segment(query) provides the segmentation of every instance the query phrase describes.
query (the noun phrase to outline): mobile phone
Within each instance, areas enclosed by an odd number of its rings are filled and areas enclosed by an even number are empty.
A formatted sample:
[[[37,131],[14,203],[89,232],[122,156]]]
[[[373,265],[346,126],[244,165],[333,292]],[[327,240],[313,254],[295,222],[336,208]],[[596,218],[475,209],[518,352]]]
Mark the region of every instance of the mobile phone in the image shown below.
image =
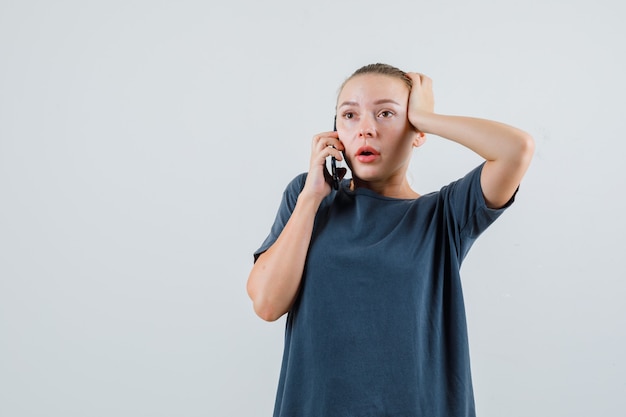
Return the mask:
[[[337,166],[336,159],[333,155],[331,158],[331,169],[332,181],[332,185],[335,190],[339,190],[339,178],[337,172]],[[336,124],[336,115],[334,118],[334,122],[333,131],[337,131]]]

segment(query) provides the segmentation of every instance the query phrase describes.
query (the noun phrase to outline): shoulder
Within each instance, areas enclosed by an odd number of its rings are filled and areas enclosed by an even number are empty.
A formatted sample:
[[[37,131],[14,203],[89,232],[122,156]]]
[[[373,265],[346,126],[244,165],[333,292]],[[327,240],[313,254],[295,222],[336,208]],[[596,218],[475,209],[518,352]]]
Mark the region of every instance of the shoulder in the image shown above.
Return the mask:
[[[490,225],[513,203],[514,197],[504,206],[500,208],[489,208],[483,193],[481,182],[481,175],[485,164],[482,163],[463,177],[451,183],[442,189],[442,197],[447,216],[461,233],[461,235],[472,239],[477,238]]]
[[[307,176],[307,174],[308,173],[304,172],[297,175],[289,182],[287,186],[287,190],[297,190],[299,194],[299,192],[303,189]]]
[[[281,204],[281,208],[288,208],[290,213],[292,211],[303,188],[305,183],[307,174],[306,173],[302,173],[297,175],[289,181],[283,191]]]
[[[292,178],[287,184],[284,190],[284,196],[298,196],[302,190],[306,181],[307,173],[301,173]]]
[[[467,209],[472,207],[475,209],[487,209],[488,207],[483,191],[481,179],[482,174],[485,164],[484,162],[479,165],[470,171],[464,176],[442,187],[438,193],[441,199],[449,202],[453,204],[457,204]],[[509,207],[513,203],[514,198],[511,199],[502,209]]]
[[[473,188],[477,188],[477,191],[480,191],[480,180],[481,174],[484,164],[484,162],[478,166],[474,168],[470,171],[464,176],[455,180],[441,188],[440,192],[445,193],[443,194],[453,192],[457,189],[461,189],[468,190]]]

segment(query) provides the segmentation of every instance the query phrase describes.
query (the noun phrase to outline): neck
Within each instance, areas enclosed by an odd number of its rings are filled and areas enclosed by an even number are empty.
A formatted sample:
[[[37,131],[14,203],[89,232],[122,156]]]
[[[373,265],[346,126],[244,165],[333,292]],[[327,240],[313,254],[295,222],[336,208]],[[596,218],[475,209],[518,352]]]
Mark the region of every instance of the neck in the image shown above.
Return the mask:
[[[360,188],[368,189],[386,197],[402,199],[417,199],[420,195],[412,189],[405,178],[402,180],[397,182],[389,181],[364,181],[358,178],[354,177],[351,182],[350,188],[353,190]]]

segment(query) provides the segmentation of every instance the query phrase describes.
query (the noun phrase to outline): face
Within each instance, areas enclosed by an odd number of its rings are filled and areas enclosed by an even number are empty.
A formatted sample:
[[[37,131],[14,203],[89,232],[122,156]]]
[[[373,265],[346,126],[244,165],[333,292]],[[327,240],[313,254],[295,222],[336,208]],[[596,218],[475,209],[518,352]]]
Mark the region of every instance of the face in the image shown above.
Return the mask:
[[[345,148],[344,155],[354,177],[363,181],[382,183],[404,181],[412,153],[412,149],[420,144],[420,135],[409,122],[407,111],[409,95],[409,88],[402,80],[395,77],[378,74],[362,74],[354,77],[345,84],[338,97],[337,114],[337,129],[339,137]]]

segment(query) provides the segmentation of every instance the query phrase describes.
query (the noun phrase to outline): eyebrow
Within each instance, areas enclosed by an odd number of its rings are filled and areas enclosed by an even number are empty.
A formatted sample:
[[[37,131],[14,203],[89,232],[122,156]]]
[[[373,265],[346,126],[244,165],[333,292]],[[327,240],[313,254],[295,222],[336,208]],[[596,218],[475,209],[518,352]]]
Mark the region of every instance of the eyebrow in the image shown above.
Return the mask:
[[[374,105],[387,104],[394,104],[400,106],[400,104],[395,101],[391,99],[379,99],[373,103]],[[358,106],[358,103],[353,101],[346,101],[337,107],[340,108],[346,106]]]

